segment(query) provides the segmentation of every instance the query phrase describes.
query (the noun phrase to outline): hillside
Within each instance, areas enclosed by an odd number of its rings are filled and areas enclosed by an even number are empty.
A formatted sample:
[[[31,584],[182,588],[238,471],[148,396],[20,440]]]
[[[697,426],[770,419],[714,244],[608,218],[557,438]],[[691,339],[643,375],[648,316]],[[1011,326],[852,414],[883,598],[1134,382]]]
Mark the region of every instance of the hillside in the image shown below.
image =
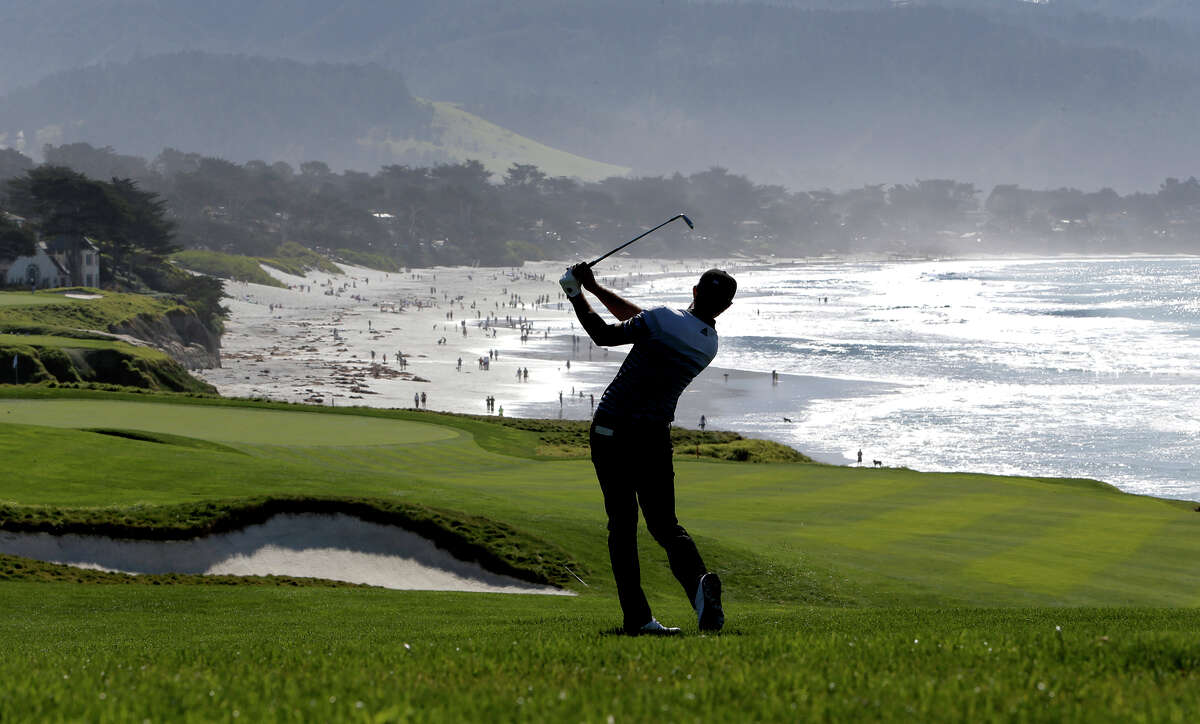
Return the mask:
[[[615,176],[624,176],[630,173],[631,168],[593,160],[551,147],[520,135],[465,110],[457,104],[426,101],[433,111],[430,138],[426,140],[411,138],[372,138],[364,142],[366,146],[380,149],[380,159],[418,160],[426,163],[477,160],[491,173],[501,177],[512,164],[533,164],[549,176],[575,178],[585,181],[596,181]]]
[[[630,168],[596,161],[544,145],[498,126],[451,103],[423,101],[410,96],[401,75],[377,66],[310,64],[243,56],[183,53],[62,72],[0,99],[0,142],[41,151],[34,143],[64,145],[83,143],[119,148],[124,153],[154,157],[165,148],[179,148],[240,162],[258,159],[295,165],[318,159],[336,168],[374,169],[387,164],[431,165],[479,159],[491,173],[500,175],[514,163],[535,165],[552,175],[592,181],[628,174]],[[122,174],[141,178],[147,170],[133,163]]]
[[[359,0],[337,4],[193,5],[174,0],[148,5],[128,0],[91,4],[68,1],[50,7],[24,0],[14,4],[0,33],[5,53],[0,89],[30,85],[49,72],[191,47],[219,53],[251,52],[312,62],[374,63],[402,75],[416,94],[446,101],[538,142],[648,174],[687,173],[718,165],[772,184],[839,188],[896,179],[953,177],[1043,187],[1109,185],[1119,190],[1148,189],[1165,176],[1189,176],[1200,161],[1187,121],[1200,109],[1200,45],[1194,3],[1087,0],[1047,3],[993,1],[894,4],[880,0],[722,3],[544,0],[497,4],[424,0],[388,5]],[[372,170],[355,147],[317,154],[303,137],[282,151],[279,144],[252,145],[254,151],[209,151],[201,144],[177,144],[235,158],[308,156]],[[151,155],[159,151],[127,148],[114,136],[94,141]],[[27,150],[53,138],[25,134]],[[417,134],[375,133],[374,138],[421,137]],[[50,35],[65,42],[42,43]]]
[[[120,148],[123,152],[154,157],[166,147],[201,149],[208,155],[240,160],[263,159],[296,163],[319,158],[338,166],[373,168],[379,159],[358,142],[371,134],[428,139],[432,111],[411,96],[401,75],[378,66],[317,64],[263,58],[190,52],[173,54],[62,72],[0,98],[0,142],[15,145],[20,137],[36,151],[45,143],[89,142]]]
[[[194,312],[170,298],[108,292],[91,289],[67,289],[36,293],[0,292],[0,359],[16,361],[1,382],[6,385],[36,383],[73,386],[115,385],[161,391],[214,394],[216,389],[187,373],[188,368],[219,366],[219,337],[201,324]]]

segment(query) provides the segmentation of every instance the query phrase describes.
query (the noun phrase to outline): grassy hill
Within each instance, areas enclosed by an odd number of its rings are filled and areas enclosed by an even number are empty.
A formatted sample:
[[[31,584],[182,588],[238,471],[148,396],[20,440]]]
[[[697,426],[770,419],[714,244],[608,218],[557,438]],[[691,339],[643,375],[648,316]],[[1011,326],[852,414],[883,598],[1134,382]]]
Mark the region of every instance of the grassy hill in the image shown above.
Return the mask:
[[[1098,482],[851,468],[804,463],[740,463],[677,455],[677,512],[726,586],[727,630],[719,636],[701,636],[660,551],[643,532],[642,576],[657,617],[686,631],[678,640],[632,639],[615,634],[619,616],[607,560],[603,511],[590,462],[583,456],[544,455],[551,424],[504,426],[465,416],[208,399],[162,399],[82,391],[8,388],[0,396],[0,445],[9,474],[0,483],[0,536],[6,530],[122,530],[132,535],[214,529],[270,501],[340,501],[380,513],[428,515],[509,563],[579,593],[573,598],[408,592],[276,584],[200,586],[193,577],[130,587],[128,576],[91,579],[20,559],[0,560],[0,632],[13,655],[1,662],[0,719],[221,717],[410,720],[798,719],[1041,720],[1071,721],[1188,719],[1198,711],[1200,517],[1189,504],[1128,495]]]
[[[361,153],[353,140],[371,131],[421,137],[427,132],[431,113],[409,93],[403,76],[375,65],[301,63],[284,59],[185,51],[137,58],[124,63],[93,64],[57,73],[0,97],[0,138],[45,138],[61,144],[83,141],[147,157],[157,156],[164,148],[182,148],[231,159],[265,158],[294,164],[319,157],[335,164],[372,168],[376,159]]]
[[[325,257],[294,242],[287,242],[279,247],[272,257],[254,257],[213,251],[194,249],[179,251],[170,258],[179,265],[188,270],[221,278],[284,288],[285,284],[266,272],[261,265],[267,265],[289,274],[303,276],[313,269],[339,276],[344,271]]]
[[[169,315],[192,315],[172,298],[105,292],[93,289],[59,289],[32,294],[21,292],[0,292],[0,359],[5,360],[5,375],[0,376],[0,383],[46,383],[76,385],[113,385],[161,391],[215,394],[215,389],[189,374],[185,368],[164,351],[116,338],[110,332],[137,329],[170,329]],[[73,297],[65,296],[71,292],[79,292]]]
[[[374,145],[398,158],[425,158],[431,161],[455,161],[478,160],[492,173],[500,175],[514,163],[533,164],[549,176],[565,176],[591,181],[630,174],[631,168],[593,160],[542,144],[464,110],[456,104],[446,102],[424,101],[433,109],[431,140],[385,138],[377,140],[365,139],[361,142],[369,146]]]

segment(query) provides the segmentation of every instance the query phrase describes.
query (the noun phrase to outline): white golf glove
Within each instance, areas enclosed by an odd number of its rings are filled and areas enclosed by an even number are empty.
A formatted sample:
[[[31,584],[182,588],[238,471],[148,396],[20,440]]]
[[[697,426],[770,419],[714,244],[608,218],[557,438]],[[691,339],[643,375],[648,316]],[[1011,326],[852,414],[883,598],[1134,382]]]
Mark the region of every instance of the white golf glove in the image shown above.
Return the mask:
[[[559,280],[560,285],[569,299],[579,295],[582,291],[580,283],[569,268]]]

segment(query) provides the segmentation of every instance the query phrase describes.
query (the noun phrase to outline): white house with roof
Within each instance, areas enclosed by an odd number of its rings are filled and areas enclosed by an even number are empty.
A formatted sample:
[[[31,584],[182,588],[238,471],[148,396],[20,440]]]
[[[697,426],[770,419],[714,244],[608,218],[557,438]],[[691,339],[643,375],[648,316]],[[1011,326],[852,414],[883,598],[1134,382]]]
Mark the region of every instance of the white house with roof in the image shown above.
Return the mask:
[[[32,289],[71,286],[98,287],[100,282],[99,250],[94,240],[79,234],[62,234],[47,240],[37,240],[33,255],[10,258],[0,257],[0,285],[27,287]],[[20,227],[28,223],[26,219],[11,213],[0,211],[6,220]]]
[[[99,250],[95,241],[88,237],[76,234],[54,236],[45,242],[47,251],[67,273],[69,286],[98,287],[100,279],[99,258]]]
[[[69,286],[71,275],[63,265],[52,255],[48,251],[45,243],[38,241],[35,247],[35,253],[30,256],[23,256],[12,259],[0,259],[0,270],[6,286],[19,286],[33,289]]]

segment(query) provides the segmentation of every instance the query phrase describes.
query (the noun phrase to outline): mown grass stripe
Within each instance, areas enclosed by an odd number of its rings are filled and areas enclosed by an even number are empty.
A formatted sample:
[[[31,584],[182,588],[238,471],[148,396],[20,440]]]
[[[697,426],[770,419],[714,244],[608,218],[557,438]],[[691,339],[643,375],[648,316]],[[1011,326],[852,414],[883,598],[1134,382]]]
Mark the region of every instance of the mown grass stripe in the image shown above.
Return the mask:
[[[1047,593],[1062,594],[1088,582],[1094,575],[1115,564],[1134,556],[1144,542],[1168,524],[1166,517],[1153,518],[1129,509],[1129,511],[1084,513],[1064,521],[1044,534],[1000,554],[976,560],[964,567],[963,574],[969,577]]]
[[[886,511],[870,517],[830,526],[811,526],[805,529],[805,535],[820,537],[827,541],[867,551],[891,547],[901,542],[916,540],[935,532],[941,536],[956,537],[955,533],[989,516],[1021,506],[1021,501],[1010,496],[967,493],[940,500],[926,501]]]

